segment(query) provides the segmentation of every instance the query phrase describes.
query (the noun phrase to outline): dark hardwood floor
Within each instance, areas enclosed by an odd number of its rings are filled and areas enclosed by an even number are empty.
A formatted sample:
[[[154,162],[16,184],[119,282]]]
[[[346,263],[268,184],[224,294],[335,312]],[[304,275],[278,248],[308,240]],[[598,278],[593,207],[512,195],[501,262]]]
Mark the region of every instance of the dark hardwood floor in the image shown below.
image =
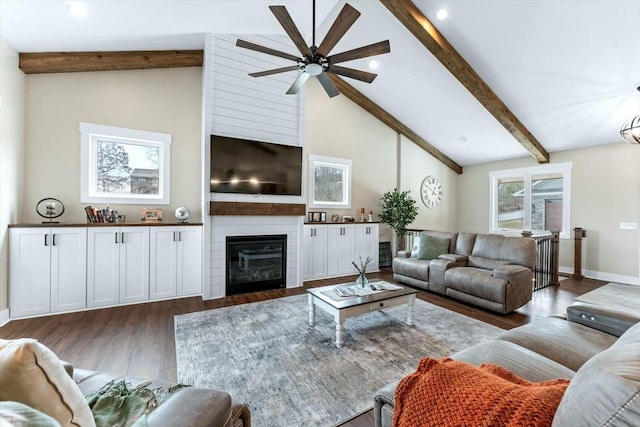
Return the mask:
[[[148,303],[12,321],[0,329],[0,338],[7,339],[25,337],[36,338],[55,352],[60,358],[68,361],[77,367],[139,377],[177,381],[173,316],[180,314],[301,294],[308,288],[346,282],[349,277],[308,282],[301,288],[268,291],[232,296],[220,299],[204,301],[199,297]],[[505,329],[510,329],[551,314],[561,313],[573,302],[573,298],[605,284],[606,282],[589,279],[576,280],[567,277],[559,285],[534,292],[532,301],[515,312],[505,315],[501,315],[467,305],[440,295],[419,291],[418,298]],[[345,423],[343,427],[370,427],[374,425],[373,414],[371,410]],[[368,277],[377,277],[393,282],[391,270],[386,270],[372,274]]]

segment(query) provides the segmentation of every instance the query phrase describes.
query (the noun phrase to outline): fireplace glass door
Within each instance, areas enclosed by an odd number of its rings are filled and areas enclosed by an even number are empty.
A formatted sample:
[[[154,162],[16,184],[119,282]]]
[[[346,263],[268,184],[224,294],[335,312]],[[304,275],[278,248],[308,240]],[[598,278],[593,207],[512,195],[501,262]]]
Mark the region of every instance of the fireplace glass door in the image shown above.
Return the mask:
[[[282,288],[286,288],[286,235],[264,235],[262,236],[229,236],[226,240],[226,296],[236,294]]]

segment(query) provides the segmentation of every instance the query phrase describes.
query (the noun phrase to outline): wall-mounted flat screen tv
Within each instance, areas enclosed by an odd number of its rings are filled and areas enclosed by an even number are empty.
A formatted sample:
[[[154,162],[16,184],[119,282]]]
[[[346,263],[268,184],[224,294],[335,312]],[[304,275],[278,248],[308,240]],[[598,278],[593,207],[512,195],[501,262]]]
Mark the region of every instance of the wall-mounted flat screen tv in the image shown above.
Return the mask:
[[[302,147],[285,145],[242,139],[221,136],[211,135],[211,156],[210,191],[218,193],[236,193],[282,195],[301,195],[302,179]]]

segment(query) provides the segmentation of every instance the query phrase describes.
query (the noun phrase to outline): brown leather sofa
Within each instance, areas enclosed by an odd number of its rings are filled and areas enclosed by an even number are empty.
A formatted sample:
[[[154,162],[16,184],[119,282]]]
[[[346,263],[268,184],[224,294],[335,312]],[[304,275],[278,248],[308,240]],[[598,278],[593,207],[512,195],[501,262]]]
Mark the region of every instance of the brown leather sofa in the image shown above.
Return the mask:
[[[552,427],[594,426],[638,426],[640,419],[640,322],[640,314],[636,311],[582,303],[576,303],[567,308],[566,316],[547,317],[502,333],[497,339],[475,345],[452,355],[452,359],[478,366],[484,363],[500,365],[527,381],[538,382],[561,378],[571,380],[553,417]],[[376,427],[391,427],[395,402],[394,395],[398,380],[379,390],[374,397],[374,415]],[[465,405],[472,405],[474,401],[460,399],[459,411],[465,411]]]
[[[221,391],[191,387],[186,387],[177,392],[148,415],[146,420],[149,427],[247,427],[251,426],[250,412],[247,406],[240,404],[234,404],[230,395]],[[100,390],[106,384],[113,380],[125,380],[135,386],[150,381],[142,379],[118,376],[90,370],[74,369],[70,364],[65,364],[65,369],[70,373],[84,395]],[[173,383],[161,381],[152,381],[146,387],[150,389],[173,386]]]
[[[425,231],[420,234],[449,240],[448,253],[443,253],[432,259],[418,259],[415,251],[400,251],[392,263],[394,279],[400,282],[457,299],[461,301],[504,314],[515,310],[531,300],[533,287],[533,272],[536,256],[536,245],[534,240],[530,238],[483,234],[431,231]]]

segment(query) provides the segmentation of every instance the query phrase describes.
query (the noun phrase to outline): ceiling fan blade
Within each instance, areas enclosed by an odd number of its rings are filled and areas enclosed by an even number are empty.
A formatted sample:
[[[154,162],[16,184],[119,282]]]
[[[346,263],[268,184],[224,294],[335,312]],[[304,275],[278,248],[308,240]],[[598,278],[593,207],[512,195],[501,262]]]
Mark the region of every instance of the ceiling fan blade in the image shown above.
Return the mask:
[[[296,80],[286,93],[287,94],[297,94],[308,79],[310,76],[307,72],[302,72],[298,77]]]
[[[236,43],[236,46],[255,51],[271,55],[280,57],[291,60],[296,61],[300,60],[301,58],[288,53],[265,47],[246,41],[238,39]]]
[[[317,77],[327,94],[330,98],[334,97],[340,94],[340,93],[334,84],[329,78],[324,71],[323,73],[318,74]]]
[[[377,76],[377,74],[345,67],[335,65],[331,65],[327,71],[336,74],[366,82],[371,83]]]
[[[360,12],[348,4],[345,5],[334,22],[321,43],[316,52],[321,55],[326,57],[348,30],[360,16]]]
[[[331,64],[335,64],[352,60],[388,53],[390,52],[390,45],[388,40],[380,42],[332,55],[328,58]]]
[[[302,54],[306,56],[311,56],[313,55],[308,45],[307,46],[305,41],[288,12],[285,6],[273,6],[268,6],[272,12],[292,41]]]
[[[293,66],[285,67],[281,68],[268,70],[260,72],[250,73],[249,72],[249,76],[254,77],[261,77],[276,74],[290,71],[297,70],[300,68],[297,64]]]

